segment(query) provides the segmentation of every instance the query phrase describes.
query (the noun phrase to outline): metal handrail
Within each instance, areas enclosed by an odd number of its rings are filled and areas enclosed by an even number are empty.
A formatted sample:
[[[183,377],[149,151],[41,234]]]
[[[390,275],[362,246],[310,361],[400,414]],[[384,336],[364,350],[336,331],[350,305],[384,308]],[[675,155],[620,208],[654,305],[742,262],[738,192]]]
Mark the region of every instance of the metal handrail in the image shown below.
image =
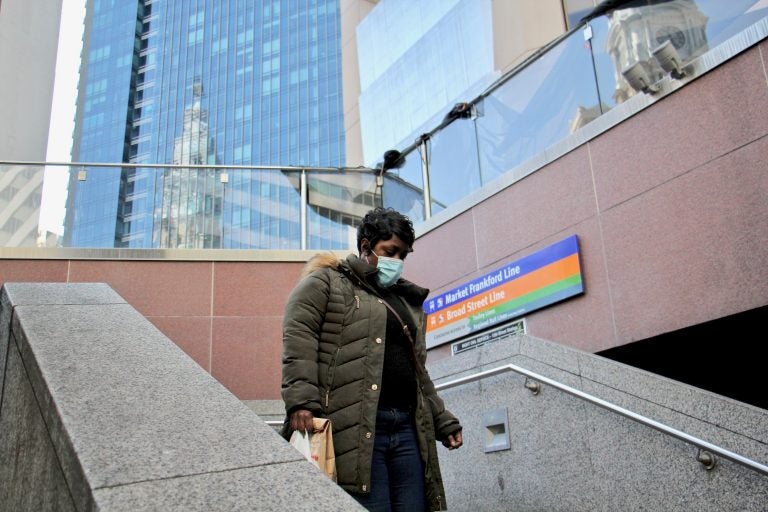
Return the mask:
[[[323,172],[350,172],[375,173],[375,169],[362,166],[354,167],[329,167],[288,165],[284,166],[264,165],[236,165],[214,164],[190,164],[134,163],[82,162],[52,162],[30,161],[0,160],[0,165],[36,167],[56,166],[98,168],[137,168],[141,169],[150,168],[170,169],[231,170],[285,171],[290,172],[310,171]]]
[[[518,373],[536,381],[539,381],[572,395],[672,436],[708,452],[713,453],[731,461],[740,464],[768,476],[768,466],[762,464],[669,426],[656,421],[609,402],[596,397],[538,374],[512,364],[508,364],[471,375],[435,385],[437,391],[472,382],[511,371]],[[697,460],[711,469],[714,465],[714,460],[705,453],[701,453]],[[272,426],[281,426],[283,421],[276,420],[266,420],[266,424]],[[525,385],[537,394],[539,387],[535,383],[531,385]]]
[[[686,433],[586,393],[543,376],[512,364],[508,364],[435,385],[436,390],[441,390],[472,382],[511,371],[521,374],[535,381],[539,381],[572,395],[655,429],[698,447],[702,450],[710,452],[768,476],[768,466],[762,464]],[[714,467],[714,459],[708,454],[703,452],[698,455],[698,460],[709,468]],[[537,383],[526,383],[526,387],[537,393],[539,388]]]

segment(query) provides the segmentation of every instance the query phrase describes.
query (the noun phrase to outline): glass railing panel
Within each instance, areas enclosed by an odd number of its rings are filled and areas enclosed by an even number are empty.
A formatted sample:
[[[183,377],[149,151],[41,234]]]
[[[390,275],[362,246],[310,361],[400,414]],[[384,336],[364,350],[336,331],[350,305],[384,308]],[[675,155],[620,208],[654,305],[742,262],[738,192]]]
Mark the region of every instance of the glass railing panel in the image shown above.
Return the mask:
[[[604,111],[612,108],[642,90],[638,82],[629,83],[621,71],[633,68],[638,76],[645,74],[647,83],[655,83],[667,74],[653,55],[653,50],[667,41],[671,42],[683,66],[768,15],[768,2],[751,0],[724,1],[720,0],[673,0],[661,2],[633,2],[594,19],[589,22],[592,33],[591,47],[593,51],[597,78]]]
[[[427,142],[427,156],[432,214],[438,213],[449,205],[458,201],[482,185],[474,120],[469,118],[463,118],[454,121],[441,130],[432,135]]]
[[[145,249],[168,248],[222,248],[223,232],[222,206],[226,196],[226,185],[220,178],[227,171],[192,167],[78,166],[71,168],[67,193],[67,206],[64,214],[62,246],[81,248],[128,248]]]
[[[375,175],[371,170],[285,169],[206,166],[70,165],[0,164],[0,247],[65,247],[91,249],[125,248],[138,249],[262,249],[266,250],[307,249],[347,250],[354,248],[357,224],[364,214],[376,205],[381,193],[376,187]],[[306,176],[307,192],[306,211],[302,207],[302,174]],[[305,219],[306,232],[301,228]],[[308,218],[301,219],[304,210]]]
[[[40,215],[40,207],[42,198],[44,169],[40,167],[31,167],[8,165],[0,165],[0,244],[4,247],[35,247],[38,242],[38,226]]]
[[[152,228],[152,247],[167,248],[222,248],[224,227],[222,214],[224,202],[227,198],[227,179],[234,174],[226,170],[180,167],[161,169],[136,169],[131,175],[135,178],[132,189],[134,196],[127,196],[122,204],[131,214],[125,229],[126,233],[143,233]],[[156,200],[150,203],[154,193]],[[229,192],[230,201],[233,193]]]
[[[399,168],[387,170],[384,176],[383,193],[383,204],[396,210],[407,216],[415,223],[425,220],[424,188],[420,146],[413,149],[408,153],[403,155],[403,165]]]
[[[118,198],[125,192],[121,185],[125,172],[121,167],[111,167],[83,166],[71,168],[67,193],[67,213],[64,220],[64,236],[62,246],[67,247],[104,248],[122,247],[125,225],[118,222]],[[142,238],[138,243],[142,243],[144,239],[150,237],[151,233]],[[137,234],[136,239],[140,238]]]
[[[764,0],[734,0],[726,2],[719,0],[697,0],[695,3],[708,20],[705,27],[707,41],[710,48],[717,46],[762,19],[768,17],[768,3]]]
[[[35,245],[41,247],[60,247],[63,243],[62,236],[64,229],[67,195],[71,173],[74,169],[67,165],[48,165],[39,167],[35,166],[29,166],[30,169],[38,170],[43,180],[42,198],[40,206],[37,243]],[[13,246],[9,244],[2,244],[3,248]],[[0,184],[0,192],[5,188]],[[0,170],[4,166],[0,164]]]
[[[222,200],[222,249],[301,249],[301,221],[300,217],[301,203],[300,173],[295,171],[230,169]]]
[[[580,127],[600,115],[600,108],[589,46],[585,41],[583,33],[579,30],[566,37],[555,46],[525,67],[478,103],[477,134],[483,184],[503,174],[566,137]]]
[[[369,172],[314,171],[307,173],[307,187],[308,233],[307,248],[329,250],[354,250],[356,243],[356,228],[363,216],[376,205],[377,195],[381,193],[377,188],[374,174]]]
[[[195,247],[193,239],[198,235],[193,229],[188,210],[179,206],[182,197],[187,200],[196,178],[187,168],[170,170],[151,167],[142,168],[126,167],[120,170],[120,184],[115,225],[115,247],[143,248],[166,247]],[[157,238],[161,234],[152,229],[159,224],[155,220],[155,215],[163,212],[155,210],[155,206],[163,203],[154,200],[157,196],[159,201],[173,199],[175,203],[174,211],[176,215],[175,221],[170,227],[166,225],[164,241],[167,245],[158,245]],[[105,232],[110,228],[105,216],[102,222]],[[100,207],[106,209],[113,207],[105,200]],[[76,230],[76,224],[68,224],[67,231]],[[179,190],[170,192],[171,183],[175,183]],[[173,227],[173,238],[169,237],[167,230]],[[164,178],[166,174],[173,174],[174,180]],[[76,191],[73,201],[79,195]],[[108,172],[106,168],[98,172]],[[77,211],[74,205],[73,210]]]

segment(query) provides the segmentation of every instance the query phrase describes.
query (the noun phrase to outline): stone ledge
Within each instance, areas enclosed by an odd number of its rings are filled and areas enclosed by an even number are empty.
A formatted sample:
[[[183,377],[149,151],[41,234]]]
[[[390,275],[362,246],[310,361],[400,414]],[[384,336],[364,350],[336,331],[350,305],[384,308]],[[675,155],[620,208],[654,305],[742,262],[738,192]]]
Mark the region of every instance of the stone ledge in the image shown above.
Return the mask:
[[[258,510],[300,510],[291,503],[332,503],[346,510],[361,509],[355,500],[321,474],[270,427],[105,284],[30,284],[6,283],[0,295],[0,340],[6,340],[2,354],[13,353],[8,365],[16,377],[1,405],[16,399],[14,407],[0,410],[0,461],[0,498],[28,499],[13,490],[38,480],[40,465],[22,458],[12,467],[18,447],[48,443],[47,460],[57,460],[61,478],[52,480],[66,483],[66,496],[60,487],[28,490],[27,495],[40,496],[37,507],[57,501],[70,502],[73,510],[132,510],[156,506],[171,510],[231,510],[235,508]],[[28,432],[15,430],[15,417],[21,411],[44,427]],[[300,479],[303,490],[286,491]]]

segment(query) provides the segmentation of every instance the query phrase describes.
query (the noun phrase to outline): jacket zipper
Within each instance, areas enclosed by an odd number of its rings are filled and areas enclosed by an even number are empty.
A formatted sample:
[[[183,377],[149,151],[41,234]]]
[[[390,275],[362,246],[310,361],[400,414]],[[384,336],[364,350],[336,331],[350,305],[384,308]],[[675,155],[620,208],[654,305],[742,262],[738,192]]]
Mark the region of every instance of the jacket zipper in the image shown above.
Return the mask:
[[[356,310],[360,308],[360,299],[358,295],[355,295]]]
[[[330,392],[335,376],[335,369],[336,363],[341,347],[337,347],[335,352],[330,363],[328,370],[329,375],[328,382],[328,387],[326,388],[325,399],[325,406],[327,410],[329,403]]]

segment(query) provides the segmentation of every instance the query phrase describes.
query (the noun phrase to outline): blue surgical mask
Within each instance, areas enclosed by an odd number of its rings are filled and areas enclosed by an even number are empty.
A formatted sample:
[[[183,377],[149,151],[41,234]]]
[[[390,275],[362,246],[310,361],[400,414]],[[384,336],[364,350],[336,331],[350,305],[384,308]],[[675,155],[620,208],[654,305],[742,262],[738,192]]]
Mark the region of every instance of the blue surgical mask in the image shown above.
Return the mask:
[[[400,259],[377,255],[375,252],[371,251],[378,259],[377,267],[378,271],[376,278],[379,285],[383,288],[387,288],[395,284],[400,277],[403,269],[403,261]]]

